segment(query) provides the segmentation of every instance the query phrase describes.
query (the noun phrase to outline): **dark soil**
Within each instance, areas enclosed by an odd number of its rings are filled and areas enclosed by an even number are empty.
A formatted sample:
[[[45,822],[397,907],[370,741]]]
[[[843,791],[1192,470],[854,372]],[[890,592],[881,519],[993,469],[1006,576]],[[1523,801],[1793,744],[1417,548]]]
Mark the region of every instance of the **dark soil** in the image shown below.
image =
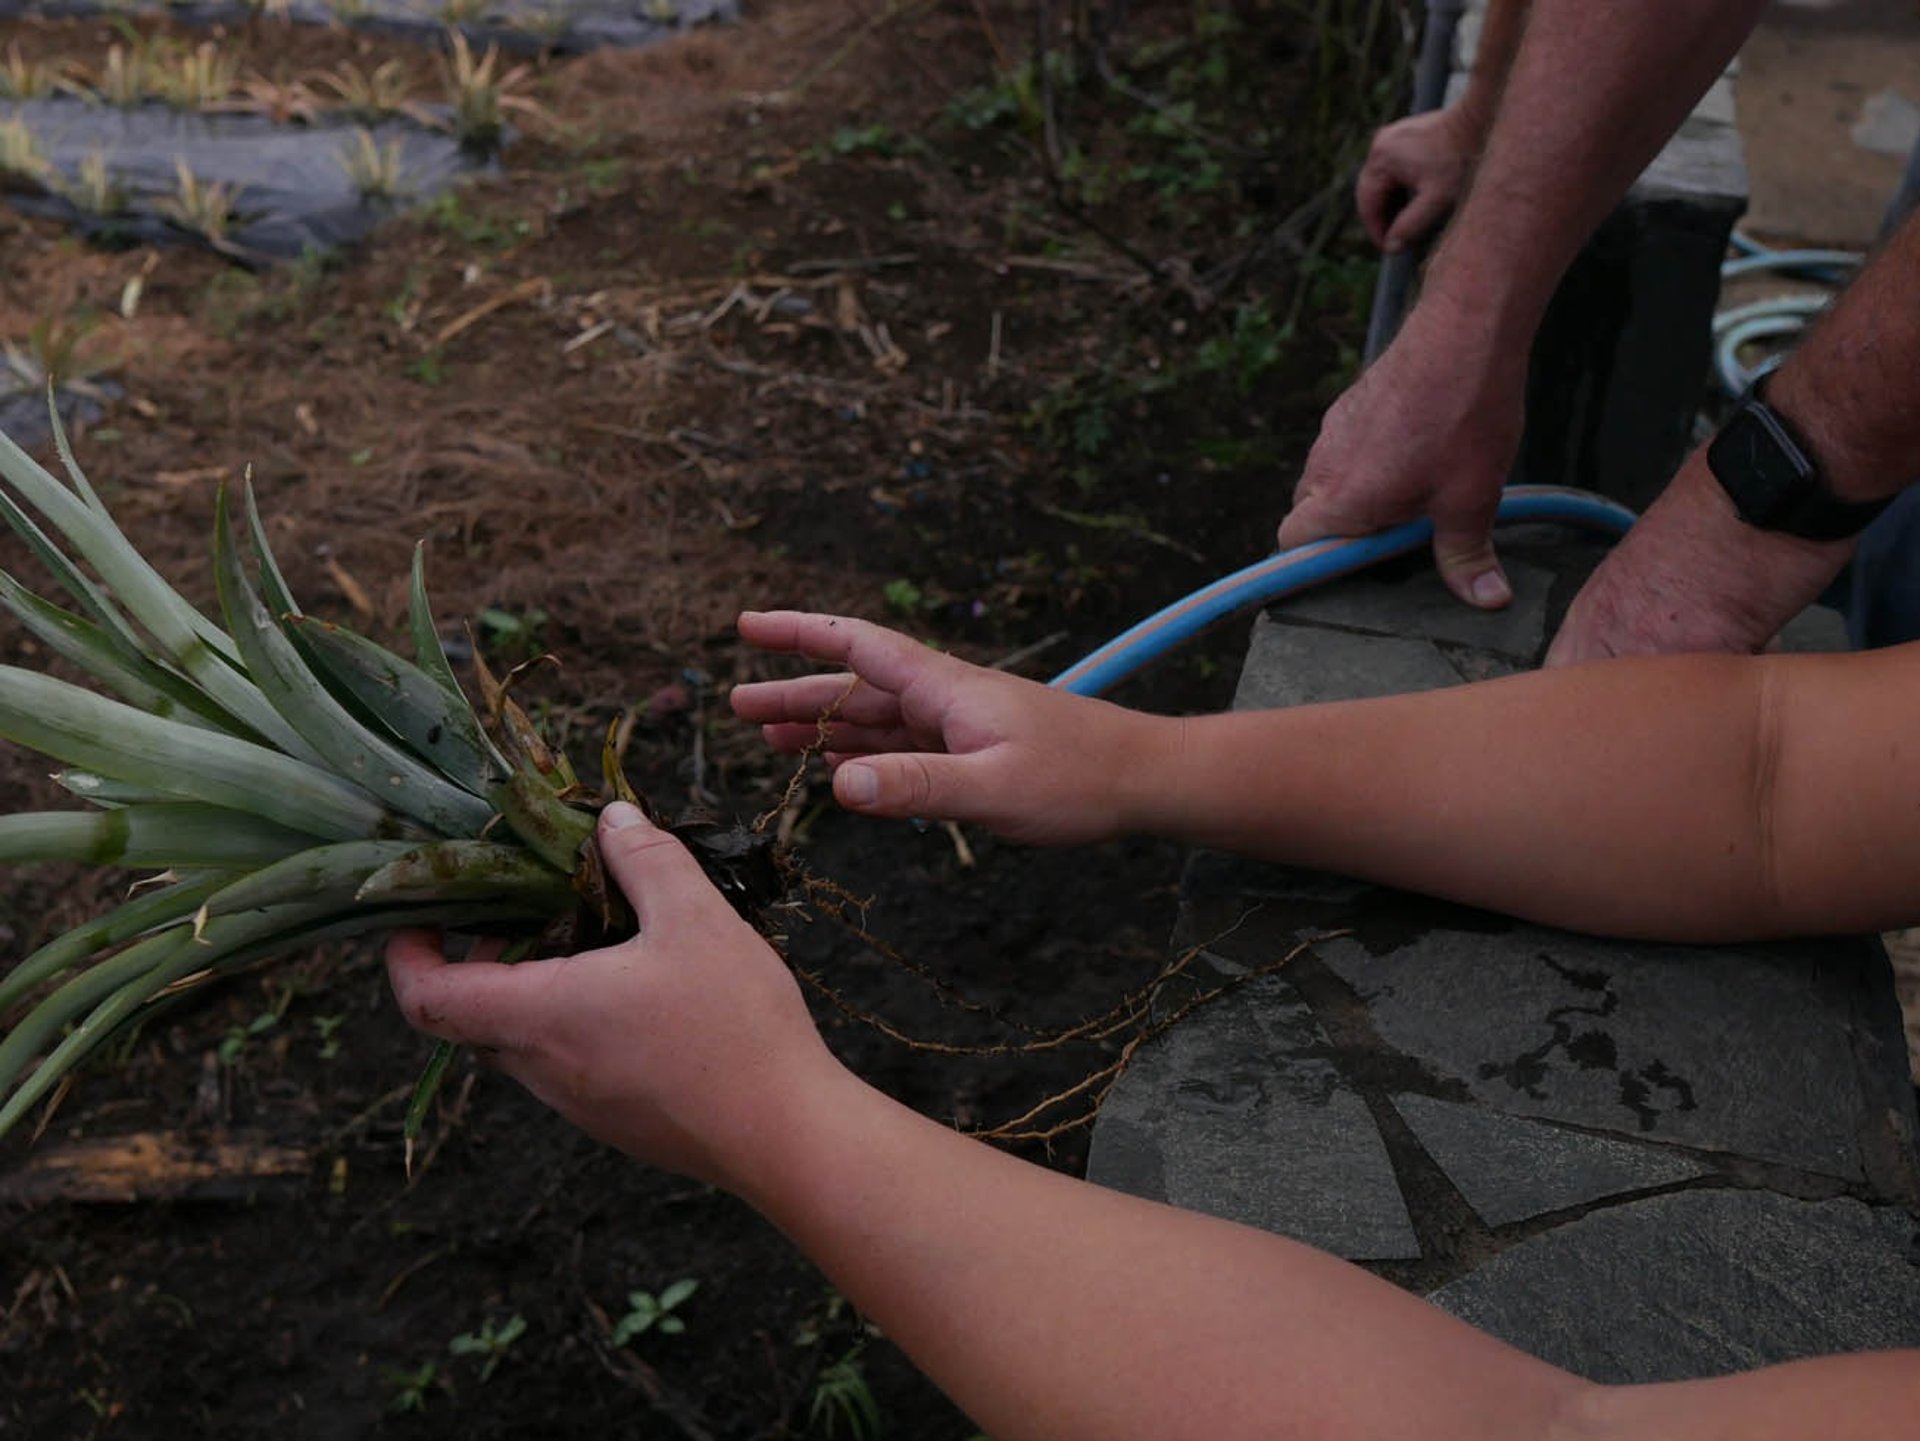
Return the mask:
[[[549,114],[506,154],[502,174],[382,231],[354,256],[254,275],[194,250],[101,251],[1,210],[0,336],[59,318],[126,394],[77,446],[131,536],[190,596],[207,601],[213,487],[251,464],[281,563],[307,607],[392,638],[413,541],[425,535],[440,614],[474,621],[499,662],[549,648],[565,661],[539,683],[548,731],[584,756],[623,711],[639,713],[629,768],[659,804],[750,817],[778,805],[790,769],[726,716],[726,688],[771,669],[731,635],[740,607],[796,603],[890,620],[968,656],[1043,676],[1200,582],[1262,554],[1323,405],[1350,367],[1367,280],[1331,205],[1280,224],[1327,185],[1366,76],[1320,73],[1303,23],[1273,6],[1136,5],[1128,33],[1133,87],[1194,100],[1186,109],[1143,107],[1062,64],[1044,88],[993,77],[1025,54],[1032,19],[1009,5],[915,4],[864,17],[833,0],[774,0],[737,29],[541,66],[533,94]],[[401,1168],[401,1111],[426,1047],[394,1015],[376,952],[365,947],[294,959],[190,994],[82,1074],[41,1134],[0,1143],[0,1435],[779,1437],[858,1434],[819,1406],[821,1371],[851,1356],[895,1437],[966,1437],[972,1429],[773,1232],[731,1199],[638,1166],[580,1137],[504,1080],[461,1064],[448,1082],[411,1182]],[[952,1058],[912,1050],[848,1014],[871,1011],[905,1035],[1001,1045],[1106,1010],[1164,964],[1180,854],[1150,839],[1061,854],[845,818],[812,776],[787,817],[803,864],[871,903],[866,925],[925,980],[824,916],[790,925],[791,957],[840,994],[817,1011],[836,1048],[873,1081],[932,1116],[990,1129],[1107,1063],[1112,1051]],[[218,1175],[126,1204],[20,1197],[40,1155],[78,1139],[149,1134],[297,1151],[292,1175],[253,1181]],[[11,956],[102,905],[122,881],[46,869],[16,871],[0,906]],[[260,23],[226,38],[268,75],[423,56],[401,43]],[[1169,711],[1215,708],[1228,699],[1243,635],[1231,627],[1127,686],[1120,700]],[[610,1344],[627,1294],[697,1278],[682,1333]],[[104,23],[9,26],[30,54],[99,58]],[[56,804],[32,757],[6,757],[9,808]],[[451,1341],[523,1319],[490,1376]],[[1057,161],[1020,106],[1050,88]],[[1076,1169],[1085,1132],[1066,1131],[1034,1158]],[[0,660],[35,664],[28,641],[3,631]],[[279,1020],[220,1052],[264,1012]],[[1002,1020],[955,1006],[949,985]],[[1321,119],[1282,127],[1296,103]]]

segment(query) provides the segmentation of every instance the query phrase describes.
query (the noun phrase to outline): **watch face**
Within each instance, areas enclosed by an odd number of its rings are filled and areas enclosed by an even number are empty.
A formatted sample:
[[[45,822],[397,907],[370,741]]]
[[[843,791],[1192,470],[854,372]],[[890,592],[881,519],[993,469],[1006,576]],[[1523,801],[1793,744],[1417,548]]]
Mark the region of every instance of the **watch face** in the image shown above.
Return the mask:
[[[1814,478],[1811,464],[1765,412],[1744,404],[1709,445],[1708,465],[1731,498],[1743,520],[1759,528],[1781,528]]]

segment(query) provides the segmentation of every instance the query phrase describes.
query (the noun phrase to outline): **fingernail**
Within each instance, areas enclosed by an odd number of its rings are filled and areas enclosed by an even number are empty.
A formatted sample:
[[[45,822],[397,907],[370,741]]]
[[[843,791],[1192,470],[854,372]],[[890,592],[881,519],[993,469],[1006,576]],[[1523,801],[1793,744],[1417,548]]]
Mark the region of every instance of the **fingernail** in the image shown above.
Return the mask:
[[[1391,255],[1398,254],[1403,248],[1403,241],[1389,237],[1384,243],[1382,248],[1384,254]]]
[[[636,824],[644,820],[644,814],[633,804],[623,801],[616,801],[606,805],[601,814],[601,823],[604,828],[610,830],[620,830]]]
[[[1497,570],[1489,570],[1474,578],[1470,586],[1470,593],[1477,606],[1492,607],[1503,605],[1511,600],[1512,594],[1509,584],[1503,574]]]
[[[848,766],[841,769],[842,788],[846,802],[855,807],[871,806],[878,800],[878,781],[875,772],[869,766]]]

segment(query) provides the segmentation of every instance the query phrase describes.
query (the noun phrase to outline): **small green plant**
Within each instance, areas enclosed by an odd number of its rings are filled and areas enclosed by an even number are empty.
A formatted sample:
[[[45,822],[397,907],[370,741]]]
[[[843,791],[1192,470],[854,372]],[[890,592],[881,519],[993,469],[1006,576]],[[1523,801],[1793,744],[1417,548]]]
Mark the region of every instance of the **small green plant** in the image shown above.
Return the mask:
[[[509,1350],[526,1332],[527,1324],[522,1316],[516,1314],[497,1327],[491,1318],[485,1321],[479,1332],[457,1334],[449,1343],[449,1352],[456,1356],[479,1358],[479,1378],[483,1385],[489,1380]]]
[[[238,218],[233,187],[223,183],[203,181],[188,166],[183,159],[176,162],[177,185],[174,193],[158,201],[157,209],[166,219],[181,229],[198,236],[217,249],[230,249],[230,234]]]
[[[425,218],[435,227],[453,236],[466,245],[478,249],[504,250],[534,234],[534,224],[525,217],[500,218],[469,209],[459,192],[448,190],[440,193],[425,209]]]
[[[957,96],[947,107],[946,118],[960,127],[975,133],[1008,128],[1030,135],[1039,133],[1044,123],[1040,73],[1030,59],[998,73],[993,81]],[[1058,93],[1071,93],[1078,85],[1077,65],[1070,50],[1063,48],[1047,52],[1046,73]]]
[[[16,118],[0,122],[0,188],[46,189],[54,173],[52,167],[40,149],[37,139],[24,121]]]
[[[614,1326],[611,1339],[614,1346],[621,1347],[651,1330],[663,1335],[683,1334],[686,1329],[685,1321],[674,1312],[697,1292],[700,1283],[696,1279],[684,1278],[668,1285],[657,1295],[642,1289],[628,1293],[628,1310]]]
[[[391,1390],[388,1409],[395,1413],[419,1413],[425,1411],[432,1391],[440,1384],[436,1363],[428,1361],[411,1371],[398,1368],[386,1368],[384,1375]]]
[[[889,608],[903,616],[917,615],[924,605],[924,595],[920,588],[910,580],[900,578],[887,582],[882,593]]]
[[[152,63],[145,45],[126,46],[115,41],[108,46],[103,64],[94,79],[94,90],[99,99],[112,106],[127,108],[138,106],[146,100],[152,87]]]
[[[492,0],[441,0],[437,14],[442,23],[450,27],[477,23],[484,20],[491,6]]]
[[[382,144],[364,127],[356,130],[354,143],[337,158],[360,198],[374,204],[392,203],[405,193],[406,181],[402,159],[402,144],[397,138]]]
[[[435,346],[406,365],[406,372],[409,377],[427,385],[436,386],[443,384],[446,378],[444,349]]]
[[[116,181],[104,150],[94,149],[82,159],[73,179],[62,182],[59,187],[61,195],[78,210],[95,217],[110,218],[124,213],[128,205],[128,194]]]
[[[865,1376],[861,1358],[865,1342],[859,1342],[835,1361],[821,1368],[815,1380],[809,1403],[808,1425],[831,1437],[845,1435],[853,1441],[873,1441],[882,1434],[883,1425],[879,1407]]]
[[[411,98],[411,87],[404,65],[397,59],[388,59],[370,71],[350,62],[344,63],[319,78],[316,83],[332,94],[338,107],[349,118],[363,124],[374,124],[395,115],[414,113],[417,109]]]
[[[313,1017],[312,1022],[318,1039],[317,1054],[319,1060],[328,1061],[336,1060],[342,1052],[341,1030],[347,1018],[343,1013]]]
[[[626,179],[629,171],[629,163],[621,157],[600,157],[580,162],[579,175],[589,191],[596,196],[609,194],[619,189]]]
[[[497,607],[490,607],[481,611],[477,619],[481,638],[489,650],[503,657],[530,658],[538,654],[541,648],[541,635],[548,620],[547,612],[536,607],[519,614]]]
[[[676,22],[679,17],[677,0],[646,0],[644,11],[646,18],[659,25],[670,25]]]
[[[498,144],[509,112],[537,113],[539,108],[531,100],[514,92],[532,72],[524,65],[501,72],[498,47],[491,44],[477,60],[464,34],[457,30],[448,31],[448,52],[441,62],[447,103],[451,112],[447,127],[463,145],[484,148]]]
[[[334,21],[344,26],[350,26],[365,18],[369,11],[371,0],[326,0],[326,6]]]
[[[301,80],[280,80],[254,75],[240,81],[240,96],[220,107],[261,115],[278,124],[316,124],[321,118],[324,107],[323,98]]]
[[[4,58],[0,58],[0,99],[19,101],[42,99],[70,86],[62,68],[42,61],[29,61],[23,57],[18,42],[14,41],[8,45]]]
[[[573,18],[565,8],[547,8],[524,12],[508,20],[514,29],[538,39],[544,48],[554,47],[573,26]]]
[[[248,1023],[231,1026],[215,1051],[221,1064],[230,1067],[238,1065],[244,1057],[251,1042],[277,1027],[281,1018],[275,1011],[267,1011],[256,1016]]]
[[[183,49],[154,66],[149,78],[150,92],[169,105],[182,110],[195,110],[211,108],[225,103],[237,87],[239,68],[238,58],[213,41],[206,41],[189,51]]]
[[[1291,335],[1287,327],[1277,322],[1265,304],[1255,301],[1242,304],[1235,309],[1231,330],[1203,342],[1195,357],[1195,368],[1203,374],[1228,379],[1240,396],[1247,396],[1257,381],[1280,364]]]
[[[95,328],[95,319],[85,316],[75,319],[50,315],[40,318],[30,329],[25,346],[10,341],[0,342],[0,353],[6,368],[29,390],[43,390],[54,384],[80,385],[106,368],[100,362],[83,358],[79,353],[82,345]]]
[[[900,146],[899,138],[887,124],[878,122],[865,126],[843,126],[836,130],[831,140],[831,148],[834,154],[841,156],[872,154],[883,157],[890,157],[898,153]]]

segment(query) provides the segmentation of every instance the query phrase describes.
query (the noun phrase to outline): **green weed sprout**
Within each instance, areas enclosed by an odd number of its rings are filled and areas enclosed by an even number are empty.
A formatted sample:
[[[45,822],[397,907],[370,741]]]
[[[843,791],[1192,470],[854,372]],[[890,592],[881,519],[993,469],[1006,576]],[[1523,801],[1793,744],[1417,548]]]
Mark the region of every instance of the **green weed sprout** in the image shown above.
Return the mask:
[[[696,1279],[684,1278],[670,1284],[657,1295],[643,1290],[631,1291],[627,1297],[629,1309],[614,1326],[611,1338],[614,1347],[622,1347],[639,1336],[653,1330],[663,1335],[684,1334],[686,1327],[684,1320],[674,1312],[694,1295],[700,1284]]]
[[[463,1333],[454,1337],[449,1344],[450,1353],[457,1356],[475,1356],[480,1358],[479,1377],[482,1385],[489,1381],[510,1348],[527,1331],[527,1324],[522,1316],[516,1314],[498,1328],[490,1317],[477,1333]]]
[[[809,1402],[809,1428],[817,1428],[828,1437],[838,1437],[843,1433],[853,1441],[875,1441],[883,1432],[883,1423],[878,1404],[866,1379],[861,1359],[864,1344],[857,1344],[836,1361],[822,1368],[816,1378]]]

